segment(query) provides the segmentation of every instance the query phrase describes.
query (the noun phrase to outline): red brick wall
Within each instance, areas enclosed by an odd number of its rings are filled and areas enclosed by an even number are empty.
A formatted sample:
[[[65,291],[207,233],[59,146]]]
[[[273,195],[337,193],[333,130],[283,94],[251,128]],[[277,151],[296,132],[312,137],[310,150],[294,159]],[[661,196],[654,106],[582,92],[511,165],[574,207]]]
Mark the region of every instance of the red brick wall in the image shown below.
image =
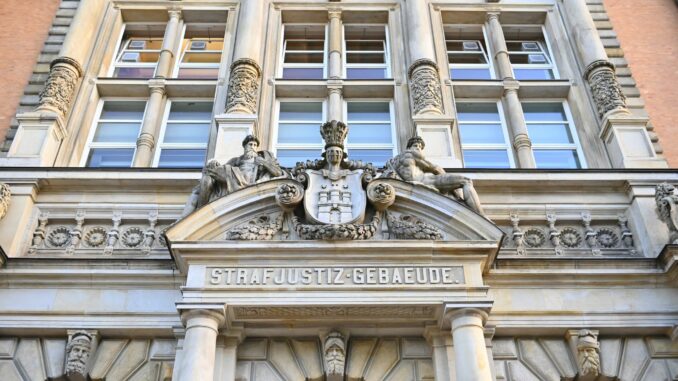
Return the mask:
[[[646,109],[658,135],[665,155],[671,167],[678,168],[678,6],[674,0],[604,0],[604,4],[627,60],[642,97],[646,103]]]
[[[12,118],[15,114],[24,90],[27,85],[58,8],[60,0],[1,0],[0,5],[0,58],[0,99],[0,143],[3,142]]]

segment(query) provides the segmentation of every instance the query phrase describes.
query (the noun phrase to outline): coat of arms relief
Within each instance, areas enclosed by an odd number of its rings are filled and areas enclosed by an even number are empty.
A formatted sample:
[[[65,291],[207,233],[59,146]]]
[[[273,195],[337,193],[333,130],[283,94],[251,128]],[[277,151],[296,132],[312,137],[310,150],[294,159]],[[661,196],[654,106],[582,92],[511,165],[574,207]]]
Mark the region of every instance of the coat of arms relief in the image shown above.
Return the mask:
[[[444,169],[428,161],[423,155],[424,141],[418,135],[409,140],[405,151],[389,160],[384,168],[376,170],[372,164],[348,158],[343,146],[350,129],[345,123],[334,120],[320,126],[320,133],[325,143],[321,158],[298,163],[291,169],[282,168],[270,151],[257,151],[259,142],[256,137],[248,136],[243,142],[244,154],[223,164],[211,160],[206,166],[200,183],[194,190],[185,209],[186,214],[217,199],[260,183],[275,180],[279,182],[274,196],[279,211],[256,217],[230,229],[225,238],[231,240],[270,240],[279,239],[302,240],[345,240],[400,239],[440,240],[445,237],[440,228],[410,213],[396,212],[388,210],[396,201],[395,182],[402,181],[412,184],[419,189],[438,192],[463,203],[469,208],[480,214],[482,210],[472,183],[468,178],[446,173]]]

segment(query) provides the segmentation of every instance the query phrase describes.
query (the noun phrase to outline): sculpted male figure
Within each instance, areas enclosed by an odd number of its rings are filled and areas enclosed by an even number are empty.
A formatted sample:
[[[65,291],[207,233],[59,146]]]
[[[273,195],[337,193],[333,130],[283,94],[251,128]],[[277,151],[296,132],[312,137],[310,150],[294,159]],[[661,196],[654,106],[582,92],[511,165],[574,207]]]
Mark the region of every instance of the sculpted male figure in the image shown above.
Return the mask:
[[[346,345],[343,336],[338,332],[334,331],[329,334],[324,344],[325,370],[326,376],[328,381],[340,380],[344,380],[346,355],[345,350]]]
[[[75,332],[66,347],[67,353],[67,357],[65,369],[65,372],[69,380],[86,380],[87,366],[90,355],[92,343],[92,336],[86,332]]]
[[[434,189],[444,194],[452,194],[455,198],[460,199],[466,203],[470,208],[479,213],[484,214],[477,195],[470,179],[465,177],[446,173],[443,168],[425,159],[423,152],[425,144],[422,138],[417,135],[408,140],[406,151],[389,160],[386,164],[386,176],[393,176],[406,181],[426,186]],[[463,198],[461,198],[454,192],[461,188]]]

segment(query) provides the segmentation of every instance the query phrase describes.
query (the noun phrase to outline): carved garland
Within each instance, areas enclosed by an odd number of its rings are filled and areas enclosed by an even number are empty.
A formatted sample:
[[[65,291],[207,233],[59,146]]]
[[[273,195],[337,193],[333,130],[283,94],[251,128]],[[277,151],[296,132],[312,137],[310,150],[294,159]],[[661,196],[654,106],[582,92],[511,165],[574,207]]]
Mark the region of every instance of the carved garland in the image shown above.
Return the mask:
[[[585,69],[585,76],[591,87],[593,97],[597,107],[599,116],[602,118],[609,112],[613,110],[622,110],[626,109],[626,98],[616,77],[614,65],[608,61],[600,60],[592,63]]]
[[[70,107],[77,82],[82,75],[82,69],[76,60],[68,57],[59,57],[52,61],[50,67],[50,72],[44,88],[39,95],[40,99],[38,109],[51,109],[57,111],[64,117]]]
[[[410,67],[408,72],[413,102],[414,114],[427,113],[431,113],[443,114],[442,95],[437,65],[433,61],[426,59],[421,59],[414,62]]]
[[[242,58],[235,61],[231,66],[231,71],[226,106],[226,113],[236,113],[255,114],[257,107],[257,100],[261,75],[261,70],[258,64],[254,60]]]

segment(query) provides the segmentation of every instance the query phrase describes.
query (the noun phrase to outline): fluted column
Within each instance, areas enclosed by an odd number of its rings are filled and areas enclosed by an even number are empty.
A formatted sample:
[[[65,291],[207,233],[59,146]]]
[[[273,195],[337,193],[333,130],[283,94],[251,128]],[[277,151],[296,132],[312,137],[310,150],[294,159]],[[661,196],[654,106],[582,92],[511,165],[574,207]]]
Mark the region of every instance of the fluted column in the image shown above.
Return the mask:
[[[329,79],[340,79],[342,76],[342,51],[342,29],[341,10],[335,10],[333,9],[328,12],[330,26],[329,31]]]
[[[169,10],[169,20],[166,27],[161,50],[156,70],[155,76],[161,78],[166,78],[170,77],[172,66],[176,52],[175,53],[177,39],[179,31],[179,27],[181,16],[181,11],[177,10]]]
[[[219,327],[223,324],[225,320],[223,308],[219,309],[189,309],[182,312],[181,317],[186,329],[183,344],[183,353],[181,360],[177,381],[213,380],[214,376],[216,347]]]
[[[456,368],[456,381],[492,381],[491,369],[485,343],[484,330],[483,326],[487,318],[487,314],[481,310],[470,308],[464,308],[453,313],[451,319]]]
[[[158,135],[162,114],[162,109],[164,102],[165,90],[164,83],[160,82],[149,81],[150,94],[141,128],[141,131],[136,143],[137,147],[132,167],[148,167],[152,165],[153,153]]]

